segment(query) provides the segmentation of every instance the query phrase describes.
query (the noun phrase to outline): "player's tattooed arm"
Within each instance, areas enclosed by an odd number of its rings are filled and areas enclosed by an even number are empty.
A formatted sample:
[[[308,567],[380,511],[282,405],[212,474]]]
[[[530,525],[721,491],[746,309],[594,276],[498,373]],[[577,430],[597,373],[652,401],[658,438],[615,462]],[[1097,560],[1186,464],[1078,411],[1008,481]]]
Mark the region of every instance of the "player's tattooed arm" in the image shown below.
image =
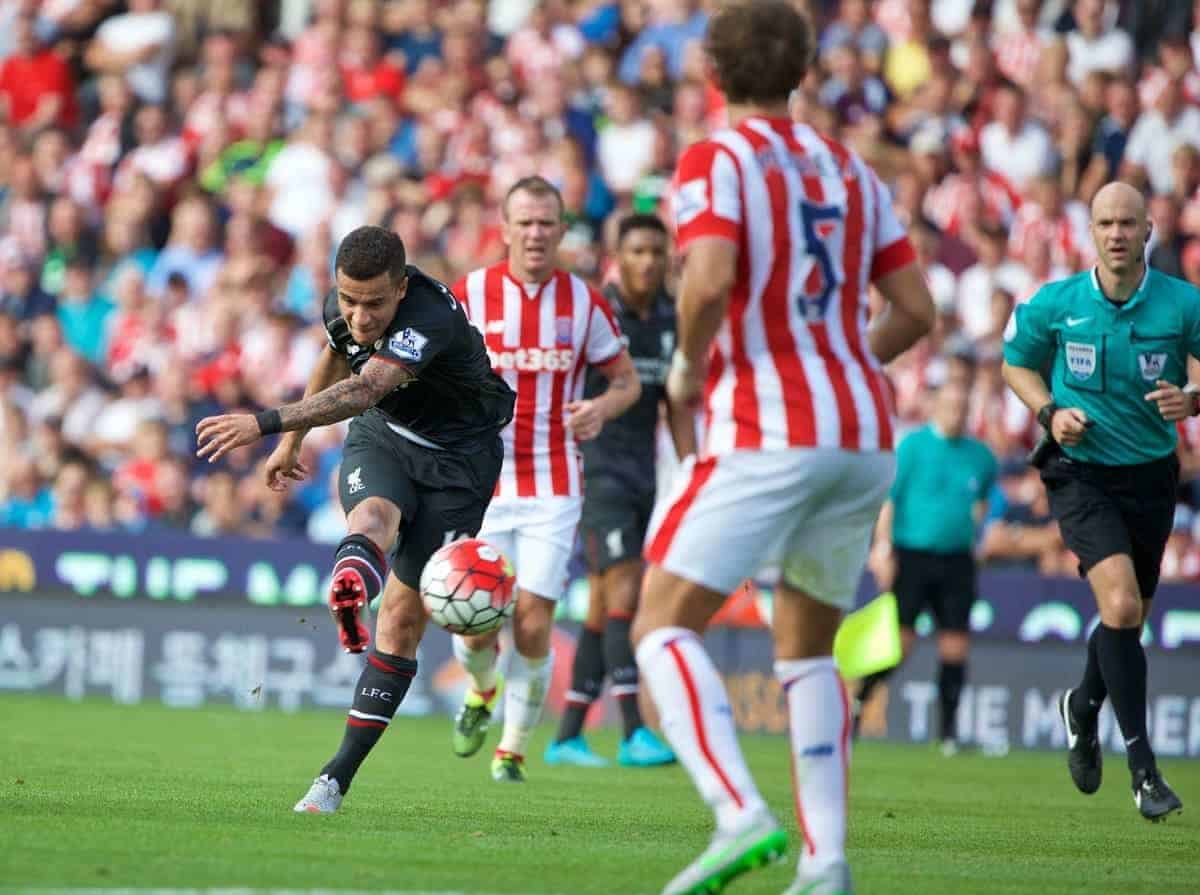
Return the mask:
[[[358,415],[375,404],[394,389],[414,380],[416,375],[402,364],[375,356],[365,365],[361,375],[344,379],[295,403],[257,414],[229,414],[206,418],[197,423],[198,456],[213,462],[239,447],[253,443],[265,435],[307,429],[330,424]],[[268,470],[268,485],[276,486],[278,476]],[[280,473],[287,474],[283,466],[277,464]]]
[[[351,376],[305,399],[279,408],[282,431],[312,428],[330,424],[358,415],[377,403],[393,390],[417,379],[407,366],[375,356],[367,363],[358,377]]]

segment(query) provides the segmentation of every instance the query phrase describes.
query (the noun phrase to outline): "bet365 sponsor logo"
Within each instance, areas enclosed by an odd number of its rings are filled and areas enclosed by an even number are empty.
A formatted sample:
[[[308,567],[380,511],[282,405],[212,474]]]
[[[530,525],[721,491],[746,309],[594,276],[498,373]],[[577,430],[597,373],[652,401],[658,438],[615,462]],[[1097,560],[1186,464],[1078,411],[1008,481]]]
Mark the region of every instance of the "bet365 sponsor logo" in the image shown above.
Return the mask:
[[[493,369],[500,371],[514,370],[518,372],[549,372],[568,371],[573,367],[575,360],[575,351],[569,348],[554,348],[550,349],[533,347],[499,351],[489,350],[489,356]]]

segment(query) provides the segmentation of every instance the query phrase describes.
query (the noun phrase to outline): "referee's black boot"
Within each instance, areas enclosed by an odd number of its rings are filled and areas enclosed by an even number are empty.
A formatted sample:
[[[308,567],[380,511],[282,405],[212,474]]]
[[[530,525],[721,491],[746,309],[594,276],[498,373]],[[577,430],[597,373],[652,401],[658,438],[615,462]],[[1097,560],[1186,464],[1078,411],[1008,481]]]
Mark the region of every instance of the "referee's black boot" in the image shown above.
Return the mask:
[[[1065,727],[1068,751],[1067,762],[1072,780],[1079,791],[1085,794],[1093,794],[1100,788],[1102,777],[1102,750],[1098,735],[1098,721],[1093,718],[1090,724],[1082,722],[1074,715],[1070,708],[1070,698],[1073,690],[1069,689],[1061,696],[1058,708]]]
[[[1159,770],[1154,768],[1136,770],[1133,775],[1133,797],[1142,816],[1148,820],[1157,822],[1163,820],[1169,815],[1182,810],[1182,802],[1167,783]]]

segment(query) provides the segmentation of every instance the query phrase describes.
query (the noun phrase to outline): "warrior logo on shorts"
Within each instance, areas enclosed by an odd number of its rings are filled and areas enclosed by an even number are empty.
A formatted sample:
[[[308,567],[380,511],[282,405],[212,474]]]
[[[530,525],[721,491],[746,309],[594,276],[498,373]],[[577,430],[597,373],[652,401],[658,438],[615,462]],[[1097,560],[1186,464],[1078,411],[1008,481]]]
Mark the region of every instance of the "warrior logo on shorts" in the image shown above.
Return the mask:
[[[1084,380],[1088,379],[1094,374],[1096,367],[1096,345],[1073,342],[1065,343],[1067,367],[1071,374],[1077,379]]]
[[[1161,377],[1166,363],[1167,357],[1167,353],[1142,353],[1138,355],[1138,361],[1141,374],[1144,379],[1150,381],[1154,381]]]
[[[361,467],[356,467],[353,471],[348,474],[346,479],[348,494],[354,494],[364,489],[365,485],[362,480],[361,473]]]

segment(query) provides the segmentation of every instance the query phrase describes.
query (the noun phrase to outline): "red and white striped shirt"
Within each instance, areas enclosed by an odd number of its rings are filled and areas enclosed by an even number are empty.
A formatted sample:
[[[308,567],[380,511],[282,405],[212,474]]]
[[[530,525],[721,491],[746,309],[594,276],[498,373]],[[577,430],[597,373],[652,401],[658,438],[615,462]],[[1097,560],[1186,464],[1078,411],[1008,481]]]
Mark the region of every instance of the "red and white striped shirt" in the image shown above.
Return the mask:
[[[1065,203],[1058,217],[1049,218],[1038,203],[1026,202],[1018,211],[1009,236],[1009,253],[1015,259],[1025,261],[1031,244],[1035,242],[1050,246],[1052,263],[1073,271],[1091,265],[1095,260],[1094,246],[1089,233],[1090,218],[1086,207],[1080,202],[1072,200]]]
[[[879,363],[870,352],[866,340],[868,283],[916,261],[915,253],[876,174],[854,154],[806,126],[783,119],[753,117],[683,151],[676,170],[673,199],[679,251],[684,252],[696,237],[720,236],[738,243],[738,267],[727,314],[713,344],[706,388],[706,454],[816,446],[860,450],[891,450],[893,433],[889,395]]]
[[[942,230],[952,235],[960,235],[969,225],[979,223],[982,219],[1010,228],[1022,203],[1021,196],[1003,176],[995,172],[983,171],[978,175],[950,174],[927,192],[923,204],[923,212]]]
[[[517,394],[513,423],[502,431],[506,459],[494,495],[500,497],[579,496],[582,492],[580,454],[574,438],[566,426],[566,403],[582,398],[586,365],[602,366],[615,360],[624,350],[619,327],[604,299],[581,278],[559,269],[534,290],[520,283],[510,274],[507,261],[474,271],[454,285],[453,292],[466,306],[471,321],[482,332],[493,368]]]
[[[1008,31],[998,36],[994,41],[993,50],[997,68],[1004,76],[1023,87],[1030,85],[1036,73],[1043,51],[1054,39],[1053,33],[1036,27],[1031,29],[1019,28]]]

